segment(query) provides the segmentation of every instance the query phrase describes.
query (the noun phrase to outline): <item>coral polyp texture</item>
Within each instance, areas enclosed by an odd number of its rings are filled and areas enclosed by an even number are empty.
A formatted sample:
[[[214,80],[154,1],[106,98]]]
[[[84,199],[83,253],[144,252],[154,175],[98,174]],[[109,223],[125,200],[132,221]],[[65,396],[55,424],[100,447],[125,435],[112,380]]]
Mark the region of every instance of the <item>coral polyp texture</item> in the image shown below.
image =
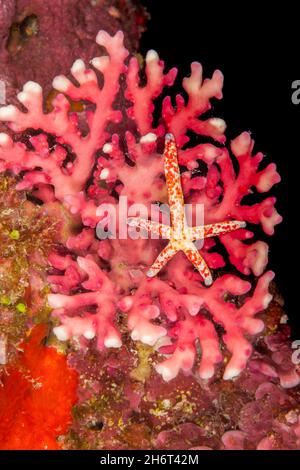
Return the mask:
[[[148,51],[143,65],[125,49],[121,31],[112,36],[101,30],[97,36],[100,54],[86,65],[80,58],[73,63],[70,77],[58,76],[53,79],[54,96],[50,109],[45,110],[42,88],[37,83],[27,82],[18,96],[19,106],[10,105],[0,108],[0,119],[10,130],[0,134],[0,170],[12,173],[17,180],[16,189],[40,205],[47,216],[55,215],[61,222],[57,241],[48,257],[47,282],[51,289],[47,299],[52,311],[53,333],[59,343],[70,342],[69,364],[79,371],[82,380],[77,414],[82,421],[74,421],[72,432],[64,441],[65,448],[73,448],[75,434],[85,448],[105,448],[110,441],[113,448],[177,448],[175,443],[180,433],[182,448],[256,448],[269,448],[279,445],[295,448],[299,445],[299,429],[296,396],[289,396],[285,389],[296,387],[300,380],[296,367],[288,356],[290,348],[286,331],[282,347],[270,342],[273,334],[281,335],[279,297],[272,302],[275,287],[269,288],[275,273],[266,270],[268,261],[268,244],[258,238],[260,233],[272,235],[281,218],[275,207],[275,198],[267,194],[280,179],[274,163],[265,163],[263,154],[253,152],[254,144],[249,133],[244,132],[226,145],[224,120],[210,116],[211,102],[222,98],[223,75],[219,70],[205,80],[200,63],[192,62],[190,75],[182,81],[184,93],[174,96],[175,68],[167,70],[155,51]],[[211,423],[212,411],[199,402],[202,392],[212,408],[223,388],[240,396],[235,424]],[[276,431],[273,438],[249,430],[250,408],[257,405],[260,413],[266,393],[275,399],[269,423]],[[91,428],[84,428],[85,411],[98,423],[101,414],[101,440],[91,438]],[[290,420],[284,429],[292,435],[289,444],[274,409],[283,401]],[[178,408],[170,391],[172,386],[182,394],[184,380],[192,401]],[[152,417],[152,429],[138,423],[124,410]],[[168,252],[165,238],[170,238],[173,248],[160,265],[151,266],[159,254]],[[193,228],[184,228],[183,200],[189,207]],[[108,399],[110,386],[124,393],[123,398]],[[203,207],[203,227],[196,223],[196,209]],[[158,384],[161,394],[152,389],[151,381]],[[133,443],[135,434],[141,435],[141,444]],[[184,243],[177,240],[187,233],[191,235]],[[192,242],[200,238],[203,244],[199,248]],[[108,236],[113,225],[116,236]],[[172,229],[166,223],[171,214]],[[164,403],[159,410],[152,403]],[[175,414],[181,408],[181,419]],[[184,438],[190,432],[195,438]]]

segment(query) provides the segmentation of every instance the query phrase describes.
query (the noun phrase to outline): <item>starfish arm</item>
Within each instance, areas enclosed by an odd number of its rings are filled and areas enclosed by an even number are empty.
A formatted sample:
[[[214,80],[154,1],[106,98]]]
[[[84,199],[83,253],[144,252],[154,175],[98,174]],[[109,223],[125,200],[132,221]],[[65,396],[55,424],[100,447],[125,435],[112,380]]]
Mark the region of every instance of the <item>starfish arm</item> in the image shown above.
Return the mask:
[[[127,222],[129,226],[138,227],[139,227],[157,235],[158,235],[162,238],[170,239],[171,237],[171,227],[168,226],[154,221],[149,221],[149,220],[137,217],[127,218]]]
[[[237,230],[246,226],[246,222],[233,220],[232,221],[228,221],[217,223],[196,227],[189,228],[189,233],[190,237],[193,241],[210,237],[217,236],[233,231]]]
[[[189,260],[197,269],[203,278],[204,280],[205,285],[211,285],[213,281],[210,271],[210,270],[207,264],[195,246],[192,242],[186,244],[186,247],[182,248],[185,254]]]
[[[177,149],[175,139],[172,134],[166,134],[165,141],[164,157],[165,173],[167,187],[170,207],[171,223],[176,233],[180,234],[183,229],[185,220],[184,207],[184,200],[180,176],[180,171],[177,156]]]
[[[154,277],[178,251],[177,249],[171,241],[161,252],[156,259],[149,270],[148,269],[147,276],[150,277]]]

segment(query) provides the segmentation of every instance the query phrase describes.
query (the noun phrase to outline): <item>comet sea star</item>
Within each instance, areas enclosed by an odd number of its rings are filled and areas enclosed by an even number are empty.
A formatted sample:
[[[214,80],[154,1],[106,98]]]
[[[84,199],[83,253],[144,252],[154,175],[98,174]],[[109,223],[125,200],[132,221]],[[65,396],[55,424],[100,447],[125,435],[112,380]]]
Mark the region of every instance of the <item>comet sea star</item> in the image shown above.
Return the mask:
[[[206,285],[211,285],[213,280],[208,265],[195,246],[193,242],[196,240],[216,236],[246,227],[246,223],[242,221],[226,221],[202,226],[192,227],[188,227],[185,214],[183,193],[180,178],[180,171],[178,163],[176,143],[173,134],[166,134],[164,155],[165,163],[165,174],[170,205],[171,227],[154,221],[149,221],[142,218],[128,218],[128,224],[132,226],[140,227],[170,240],[166,247],[163,249],[147,273],[148,278],[155,276],[178,251],[182,250],[190,261],[198,270],[203,278]]]

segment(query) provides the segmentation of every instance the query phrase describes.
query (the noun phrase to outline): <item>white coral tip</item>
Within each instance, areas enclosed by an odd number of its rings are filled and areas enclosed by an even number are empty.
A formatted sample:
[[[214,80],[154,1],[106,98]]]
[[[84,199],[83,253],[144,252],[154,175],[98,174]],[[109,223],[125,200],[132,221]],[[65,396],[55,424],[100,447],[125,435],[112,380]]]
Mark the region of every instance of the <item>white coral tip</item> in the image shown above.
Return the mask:
[[[135,341],[139,340],[140,338],[140,336],[137,330],[133,329],[135,330],[132,330],[131,335],[132,340]]]
[[[157,341],[158,338],[150,335],[145,334],[143,335],[142,335],[140,339],[142,343],[146,344],[150,346],[154,346]]]
[[[87,330],[86,330],[83,335],[86,339],[90,340],[94,338],[95,336],[95,331],[91,329]]]
[[[239,375],[241,371],[238,369],[234,367],[230,367],[229,369],[228,366],[225,370],[223,377],[224,380],[230,380]]]
[[[68,90],[70,82],[69,81],[65,76],[61,75],[57,76],[53,79],[52,84],[53,88],[61,92],[65,92]]]
[[[107,32],[103,30],[100,30],[97,35],[96,38],[96,40],[97,44],[102,45],[104,45],[105,44],[107,39],[109,36]]]
[[[104,345],[108,348],[117,348],[121,347],[122,343],[121,340],[117,337],[109,337],[104,340]]]
[[[0,133],[0,145],[4,147],[8,146],[12,143],[12,139],[10,138],[8,134],[4,133]]]
[[[90,62],[94,68],[95,67],[98,70],[103,72],[110,62],[110,60],[109,56],[105,55],[106,56],[97,57],[93,58]]]
[[[99,177],[101,180],[105,180],[109,175],[109,170],[108,168],[104,168],[100,173]]]
[[[0,119],[3,120],[11,120],[15,118],[16,117],[17,109],[14,105],[7,105],[9,106],[4,106],[0,108]]]
[[[146,62],[148,63],[150,62],[159,60],[159,57],[156,51],[154,50],[149,50],[146,55]]]
[[[48,300],[49,306],[56,309],[56,308],[60,308],[64,307],[64,296],[59,294],[49,294],[48,296]]]
[[[53,327],[53,332],[57,338],[57,339],[61,341],[65,341],[69,339],[69,336],[67,330],[64,326],[59,326],[54,328]]]
[[[264,309],[266,309],[269,305],[272,300],[273,296],[270,294],[266,294],[266,295],[263,300],[262,304]]]
[[[165,382],[167,382],[171,380],[176,377],[177,374],[169,368],[161,364],[157,364],[155,368],[158,374],[160,374]]]
[[[200,378],[204,380],[207,380],[214,376],[214,370],[212,369],[205,369],[207,370],[200,371],[199,374]]]
[[[23,92],[28,93],[41,94],[42,92],[42,87],[37,83],[33,81],[28,81],[23,87]]]
[[[108,154],[112,152],[113,149],[112,144],[108,143],[106,143],[103,147],[102,149],[104,153],[108,153]]]
[[[81,59],[76,59],[71,68],[71,73],[74,74],[80,73],[84,71],[85,69],[85,65],[83,60]]]
[[[224,120],[219,118],[211,118],[209,121],[210,125],[211,125],[217,129],[220,133],[223,133],[226,129],[226,124]]]
[[[19,102],[24,103],[26,102],[28,98],[28,94],[24,92],[19,92],[17,95],[17,97],[19,101]]]
[[[194,316],[198,314],[196,313],[198,313],[200,309],[200,305],[199,305],[195,303],[196,304],[194,304],[189,308],[189,312],[191,316]]]
[[[157,139],[157,135],[151,132],[147,134],[142,136],[140,139],[140,143],[142,143],[142,144],[155,142]]]

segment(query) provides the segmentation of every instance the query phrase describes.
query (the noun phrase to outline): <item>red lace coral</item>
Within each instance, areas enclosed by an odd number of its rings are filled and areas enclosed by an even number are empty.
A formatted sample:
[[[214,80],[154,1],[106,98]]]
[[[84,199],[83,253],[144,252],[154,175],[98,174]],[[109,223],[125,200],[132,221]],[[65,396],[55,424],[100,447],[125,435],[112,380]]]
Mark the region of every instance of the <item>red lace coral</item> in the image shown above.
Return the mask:
[[[28,82],[18,97],[24,109],[8,106],[0,108],[0,120],[5,121],[16,135],[0,134],[0,159],[2,171],[9,170],[20,176],[19,188],[31,190],[44,203],[56,199],[66,206],[74,216],[79,215],[86,228],[78,235],[70,238],[67,243],[70,254],[63,257],[54,254],[50,260],[56,271],[50,278],[54,292],[48,299],[63,324],[54,330],[60,339],[83,335],[90,340],[96,335],[98,347],[116,347],[121,344],[115,321],[116,307],[128,313],[128,326],[133,339],[161,347],[160,352],[171,355],[156,367],[167,381],[183,369],[186,373],[192,369],[197,355],[201,355],[199,373],[202,378],[210,378],[226,349],[232,354],[224,373],[225,380],[234,377],[244,368],[252,350],[250,337],[262,331],[264,323],[255,316],[266,308],[271,299],[267,289],[274,273],[263,273],[267,264],[268,246],[262,241],[250,242],[254,235],[247,228],[219,237],[232,265],[244,275],[261,276],[252,292],[250,283],[232,274],[220,276],[209,289],[203,286],[201,276],[193,271],[184,258],[177,254],[157,279],[147,280],[144,274],[162,248],[162,240],[132,240],[126,237],[121,222],[127,219],[127,209],[123,204],[125,195],[129,205],[136,203],[143,204],[161,219],[165,216],[152,202],[167,202],[166,186],[163,178],[162,143],[165,133],[170,132],[176,137],[179,164],[183,166],[182,183],[185,200],[195,208],[196,204],[204,204],[206,224],[236,219],[260,226],[270,236],[281,219],[274,206],[275,198],[268,197],[252,205],[244,198],[254,192],[267,193],[280,178],[273,163],[261,169],[262,154],[253,155],[253,142],[247,132],[232,141],[229,150],[224,146],[224,120],[204,116],[211,106],[210,99],[222,97],[223,76],[216,70],[211,79],[203,80],[201,64],[193,62],[190,76],[182,81],[187,98],[177,94],[174,105],[170,96],[165,97],[160,108],[156,101],[166,86],[172,86],[177,73],[176,68],[164,73],[164,64],[153,50],[146,55],[145,84],[136,58],[127,59],[128,53],[124,47],[122,32],[111,37],[101,30],[97,37],[98,44],[104,47],[107,54],[91,60],[92,68],[87,68],[80,59],[71,68],[72,80],[62,76],[54,78],[53,87],[60,92],[53,101],[53,111],[43,112],[42,90],[38,84]],[[110,221],[102,203],[114,205],[117,212],[117,240],[96,241],[92,230],[99,221],[104,229]],[[202,252],[209,267],[215,269],[225,266],[224,255],[215,250],[215,241],[205,240]],[[70,100],[84,103],[84,112],[72,111]],[[25,131],[30,134],[27,143],[18,137]],[[160,118],[154,123],[154,109]]]

